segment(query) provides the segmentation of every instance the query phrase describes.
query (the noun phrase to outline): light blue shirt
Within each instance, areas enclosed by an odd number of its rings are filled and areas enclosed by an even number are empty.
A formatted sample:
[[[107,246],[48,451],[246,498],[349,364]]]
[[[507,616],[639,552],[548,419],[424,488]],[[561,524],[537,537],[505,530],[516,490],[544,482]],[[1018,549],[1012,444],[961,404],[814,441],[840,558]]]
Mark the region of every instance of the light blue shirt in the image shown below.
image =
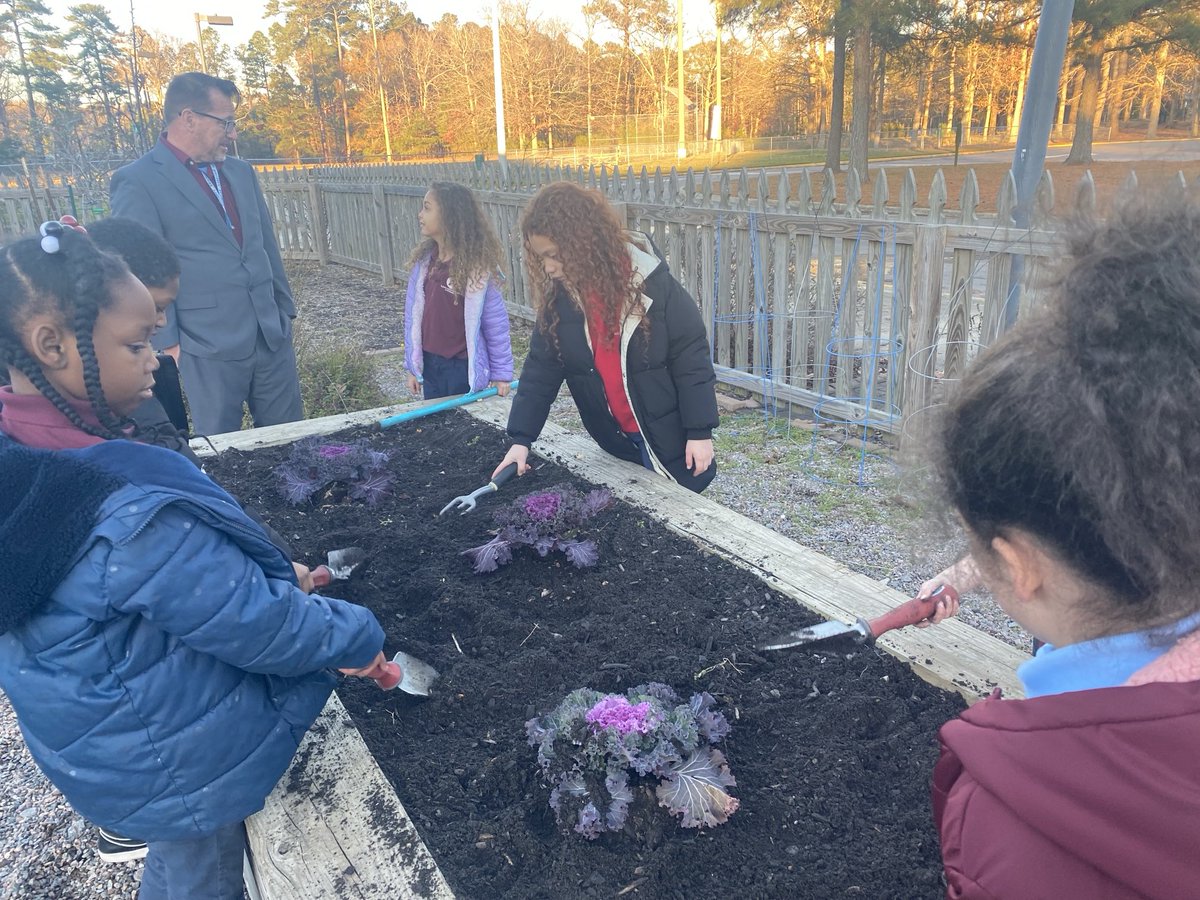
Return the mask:
[[[1169,625],[1141,631],[1123,633],[1059,647],[1048,644],[1041,646],[1034,657],[1020,666],[1017,673],[1029,698],[1069,692],[1118,686],[1126,683],[1133,674],[1165,653],[1179,638],[1200,627],[1200,612]]]

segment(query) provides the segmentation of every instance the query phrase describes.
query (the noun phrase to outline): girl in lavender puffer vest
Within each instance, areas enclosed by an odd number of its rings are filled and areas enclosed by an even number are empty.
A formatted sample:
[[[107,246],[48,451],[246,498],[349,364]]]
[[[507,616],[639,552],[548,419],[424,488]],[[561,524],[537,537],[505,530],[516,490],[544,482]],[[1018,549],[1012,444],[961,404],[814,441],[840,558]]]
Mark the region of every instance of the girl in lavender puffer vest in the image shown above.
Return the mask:
[[[436,181],[425,195],[418,221],[423,239],[413,252],[405,308],[405,340],[408,389],[415,395],[422,388],[426,399],[462,394],[495,386],[500,396],[506,396],[513,373],[509,318],[498,286],[502,276],[500,243],[472,192],[461,185]]]

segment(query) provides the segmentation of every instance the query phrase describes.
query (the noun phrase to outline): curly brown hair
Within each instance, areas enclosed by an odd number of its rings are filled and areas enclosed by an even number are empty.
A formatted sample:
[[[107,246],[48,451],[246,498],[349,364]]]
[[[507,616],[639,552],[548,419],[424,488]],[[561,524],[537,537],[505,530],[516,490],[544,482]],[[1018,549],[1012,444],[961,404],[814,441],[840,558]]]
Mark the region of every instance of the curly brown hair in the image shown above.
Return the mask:
[[[980,563],[987,563],[992,539],[1015,529],[1033,536],[1093,586],[1087,613],[1105,629],[1145,628],[1200,611],[1200,391],[1200,201],[1193,197],[1154,195],[1129,201],[1106,221],[1080,220],[1067,235],[1066,258],[1057,278],[1055,296],[1045,309],[1028,317],[977,360],[948,409],[941,431],[940,471],[950,499],[969,529]]]
[[[545,273],[540,261],[531,251],[528,240],[534,235],[547,238],[557,246],[567,288],[579,302],[595,296],[602,303],[602,320],[610,334],[618,333],[625,315],[641,307],[640,288],[626,249],[626,229],[616,212],[600,192],[567,182],[558,182],[543,187],[530,201],[522,214],[520,226],[525,248],[525,261],[530,280],[537,288],[535,299],[537,325],[556,347],[558,316],[551,302],[555,293],[555,284]]]
[[[433,182],[429,189],[438,204],[442,228],[443,253],[450,251],[449,280],[455,291],[465,294],[469,286],[482,280],[486,282],[498,274],[503,275],[503,256],[499,240],[473,192],[464,186],[448,182]],[[409,267],[415,266],[434,252],[437,243],[431,238],[425,238],[413,251],[409,260]]]

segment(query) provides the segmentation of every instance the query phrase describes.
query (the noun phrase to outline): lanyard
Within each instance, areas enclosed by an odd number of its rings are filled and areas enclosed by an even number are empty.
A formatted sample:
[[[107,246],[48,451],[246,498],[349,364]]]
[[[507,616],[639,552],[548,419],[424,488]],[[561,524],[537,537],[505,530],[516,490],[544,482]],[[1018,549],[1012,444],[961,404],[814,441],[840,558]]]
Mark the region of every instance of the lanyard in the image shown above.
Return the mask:
[[[223,196],[220,173],[212,164],[198,166],[199,170],[207,185],[211,188],[220,208],[226,224],[233,230],[233,224],[227,210]],[[212,171],[212,177],[209,172],[210,167]]]

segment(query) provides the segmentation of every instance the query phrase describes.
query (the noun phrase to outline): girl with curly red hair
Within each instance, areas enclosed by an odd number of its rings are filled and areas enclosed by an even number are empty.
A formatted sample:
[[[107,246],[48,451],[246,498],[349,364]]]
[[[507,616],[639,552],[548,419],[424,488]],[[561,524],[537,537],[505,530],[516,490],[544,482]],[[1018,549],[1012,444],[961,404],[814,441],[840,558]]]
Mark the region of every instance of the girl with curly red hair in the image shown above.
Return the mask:
[[[714,374],[706,331],[696,303],[672,274],[648,236],[628,230],[601,193],[564,182],[546,186],[529,202],[520,221],[528,272],[535,289],[536,325],[508,422],[508,433],[514,442],[496,471],[515,461],[520,475],[526,471],[530,446],[542,430],[562,383],[566,382],[588,432],[607,453],[641,465],[699,493],[716,475],[711,431],[718,425]]]

